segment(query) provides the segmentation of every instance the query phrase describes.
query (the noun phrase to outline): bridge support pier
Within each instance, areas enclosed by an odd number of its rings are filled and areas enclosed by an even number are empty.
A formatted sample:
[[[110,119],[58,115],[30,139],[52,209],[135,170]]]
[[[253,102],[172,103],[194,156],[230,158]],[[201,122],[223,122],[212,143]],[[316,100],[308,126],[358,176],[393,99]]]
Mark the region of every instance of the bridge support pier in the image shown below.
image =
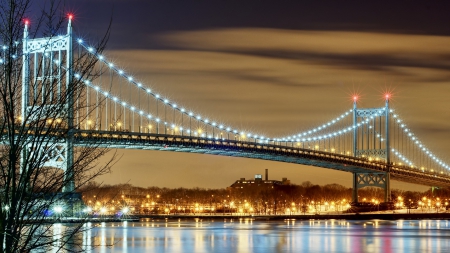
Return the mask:
[[[73,81],[73,40],[71,18],[69,18],[67,29],[67,35],[48,38],[38,38],[30,39],[28,31],[28,23],[25,23],[23,38],[23,47],[22,88],[21,119],[30,121],[23,124],[29,124],[33,122],[46,121],[52,122],[57,119],[66,121],[68,130],[66,140],[62,141],[55,141],[51,139],[45,139],[38,145],[29,144],[22,149],[21,168],[23,170],[28,169],[26,162],[32,155],[35,152],[34,156],[43,161],[39,166],[57,168],[64,171],[64,180],[62,192],[67,193],[73,193],[75,189],[74,156],[74,115],[75,99],[76,93]],[[65,67],[66,71],[64,74],[60,65],[58,72],[53,68],[53,62],[47,62],[46,57],[53,61],[59,57],[58,63]],[[42,90],[41,96],[37,92],[38,88]],[[30,73],[34,74],[35,78],[30,77]],[[52,88],[46,90],[47,85]],[[64,86],[63,78],[65,78],[65,88]],[[49,84],[41,84],[38,82],[47,83]],[[33,86],[34,92],[30,91]],[[59,101],[56,104],[52,101]],[[65,52],[65,62],[63,58]],[[35,77],[39,74],[39,78]]]
[[[385,191],[385,195],[384,202],[389,202],[390,200],[390,178],[389,173],[353,173],[353,186],[352,199],[353,203],[357,203],[358,201],[358,189],[368,186],[377,187],[383,188]]]
[[[390,174],[388,171],[386,174],[386,181],[384,189],[385,189],[385,202],[389,202],[391,201],[391,197],[390,182]]]
[[[357,203],[358,201],[358,182],[357,177],[358,179],[358,175],[357,173],[353,173],[353,179],[352,196],[352,201],[353,203]]]

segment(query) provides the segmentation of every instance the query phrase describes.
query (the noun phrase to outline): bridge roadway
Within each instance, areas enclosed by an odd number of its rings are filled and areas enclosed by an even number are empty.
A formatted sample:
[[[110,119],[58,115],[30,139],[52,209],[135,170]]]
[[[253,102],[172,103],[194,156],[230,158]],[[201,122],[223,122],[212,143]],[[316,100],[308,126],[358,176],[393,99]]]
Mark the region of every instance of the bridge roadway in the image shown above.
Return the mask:
[[[388,172],[388,163],[377,161],[370,161],[364,158],[360,158],[328,152],[279,145],[223,139],[213,139],[201,137],[168,135],[164,134],[140,133],[119,132],[88,130],[77,130],[74,137],[74,144],[78,146],[93,146],[126,149],[139,149],[165,151],[184,152],[250,158],[307,165],[349,172],[368,173]],[[442,174],[423,171],[405,166],[391,164],[390,175],[391,179],[411,183],[430,186],[450,186],[450,178],[449,174]]]

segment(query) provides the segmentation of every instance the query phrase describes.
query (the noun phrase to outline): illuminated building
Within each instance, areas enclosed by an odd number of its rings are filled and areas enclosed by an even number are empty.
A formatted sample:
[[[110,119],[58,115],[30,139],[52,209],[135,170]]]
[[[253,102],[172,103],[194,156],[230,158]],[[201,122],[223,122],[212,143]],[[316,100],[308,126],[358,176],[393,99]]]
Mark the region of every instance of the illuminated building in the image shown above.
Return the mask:
[[[259,189],[263,190],[264,189],[290,185],[290,181],[286,178],[282,178],[282,180],[281,181],[277,180],[269,180],[268,177],[268,169],[266,169],[265,179],[263,180],[261,174],[256,174],[254,178],[255,179],[250,179],[246,180],[245,178],[241,178],[235,182],[229,187],[228,188],[229,190],[236,189],[261,188]]]

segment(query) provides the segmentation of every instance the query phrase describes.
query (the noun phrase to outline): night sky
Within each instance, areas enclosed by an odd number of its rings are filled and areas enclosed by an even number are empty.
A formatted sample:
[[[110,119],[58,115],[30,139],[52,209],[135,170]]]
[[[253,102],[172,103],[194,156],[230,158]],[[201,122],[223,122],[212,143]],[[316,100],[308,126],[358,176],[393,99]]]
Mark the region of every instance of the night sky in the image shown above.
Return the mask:
[[[274,137],[294,134],[324,123],[351,108],[351,94],[358,93],[361,97],[359,107],[383,107],[383,94],[391,91],[393,95],[391,105],[415,134],[441,158],[449,164],[450,138],[450,2],[404,1],[397,3],[378,1],[369,4],[365,1],[293,1],[219,1],[83,0],[69,2],[69,9],[75,13],[74,31],[92,44],[102,36],[112,19],[111,35],[105,55],[141,81],[176,103],[208,117],[231,125]],[[308,180],[316,184],[338,183],[351,187],[351,174],[313,167],[240,158],[155,151],[117,150],[122,157],[111,173],[98,179],[106,184],[129,183],[140,186],[225,188],[240,177],[251,178],[269,168],[269,179],[289,178],[293,183],[299,184]],[[414,186],[393,182],[393,188],[422,189]]]

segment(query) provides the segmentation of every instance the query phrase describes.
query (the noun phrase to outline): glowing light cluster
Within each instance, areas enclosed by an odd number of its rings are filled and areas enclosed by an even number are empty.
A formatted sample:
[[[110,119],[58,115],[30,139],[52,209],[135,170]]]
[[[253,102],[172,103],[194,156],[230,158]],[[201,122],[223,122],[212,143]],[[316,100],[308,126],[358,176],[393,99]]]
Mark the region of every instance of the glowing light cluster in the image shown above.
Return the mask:
[[[63,207],[59,205],[57,206],[56,206],[53,208],[54,212],[60,214],[58,213],[62,213],[63,209]]]
[[[437,157],[423,144],[407,126],[407,125],[403,123],[402,124],[403,120],[401,120],[397,114],[393,114],[394,122],[399,125],[405,135],[409,138],[412,143],[414,143],[419,150],[431,159],[437,164],[442,167],[448,170],[450,170],[450,166]]]
[[[5,51],[9,48],[5,45],[3,45],[4,46],[1,46],[2,51],[3,49],[3,58],[0,58],[0,64],[2,64],[6,62],[6,56]]]

